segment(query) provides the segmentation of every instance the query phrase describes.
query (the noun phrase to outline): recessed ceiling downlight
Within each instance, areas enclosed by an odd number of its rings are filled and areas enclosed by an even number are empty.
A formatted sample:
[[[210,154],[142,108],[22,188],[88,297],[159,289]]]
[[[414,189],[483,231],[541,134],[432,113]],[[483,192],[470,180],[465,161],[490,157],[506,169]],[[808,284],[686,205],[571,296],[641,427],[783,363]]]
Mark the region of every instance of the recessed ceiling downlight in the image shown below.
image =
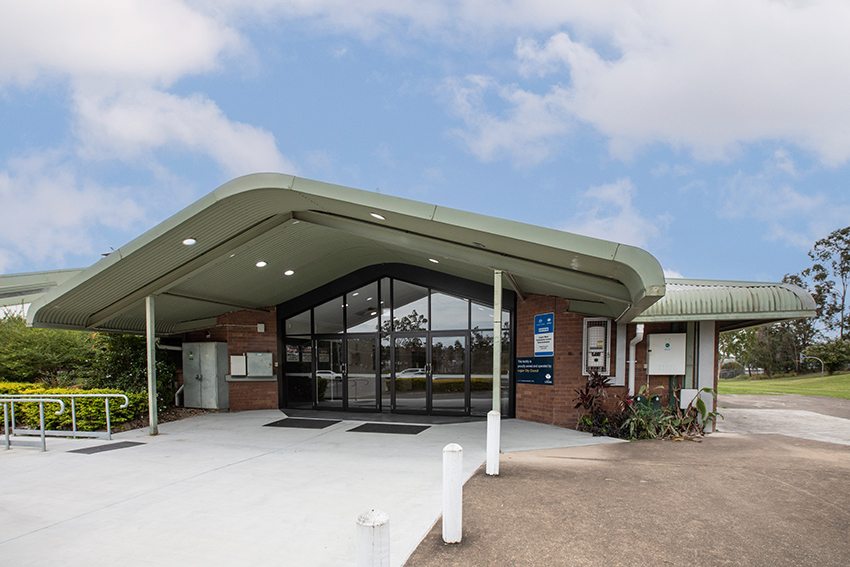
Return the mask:
[[[197,239],[193,238],[190,237],[183,240],[182,243],[183,244],[187,246],[189,246],[193,245],[197,243]]]
[[[257,267],[262,268],[266,266],[267,266],[267,262],[263,261],[259,261],[255,264],[256,266]]]
[[[439,262],[439,261],[433,258],[429,258],[429,261],[433,263],[438,264]]]
[[[379,220],[386,220],[386,218],[384,216],[377,213],[371,212],[373,213],[370,213],[371,216]]]
[[[293,275],[295,272],[292,270],[286,270],[284,273],[284,275],[289,276]]]

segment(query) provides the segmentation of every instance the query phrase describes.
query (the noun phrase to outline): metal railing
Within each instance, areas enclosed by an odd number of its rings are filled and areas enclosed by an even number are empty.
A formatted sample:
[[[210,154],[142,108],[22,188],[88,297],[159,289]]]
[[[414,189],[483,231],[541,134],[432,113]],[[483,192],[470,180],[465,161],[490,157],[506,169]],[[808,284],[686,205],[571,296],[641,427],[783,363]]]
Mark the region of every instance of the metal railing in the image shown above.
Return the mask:
[[[5,449],[10,450],[10,429],[14,431],[14,403],[39,403],[39,416],[40,422],[41,448],[42,452],[46,451],[46,433],[44,421],[44,402],[59,403],[60,409],[54,413],[60,416],[65,410],[65,402],[56,398],[30,396],[28,399],[11,399],[11,396],[3,396],[0,401],[3,406],[5,441]],[[9,421],[9,405],[12,409],[12,423],[11,428]]]
[[[6,434],[6,448],[9,449],[9,434],[11,429],[12,435],[41,435],[43,441],[45,436],[66,437],[91,437],[112,439],[110,407],[109,398],[123,398],[124,402],[119,408],[126,408],[129,404],[129,398],[124,394],[97,393],[95,394],[57,394],[53,395],[33,394],[0,395],[0,401],[4,408],[4,423]],[[80,398],[100,398],[104,399],[106,423],[106,431],[79,431],[76,422],[76,400]],[[65,411],[65,405],[62,399],[70,399],[72,430],[46,430],[43,415],[43,402],[59,402],[62,409],[55,414],[59,415]],[[40,401],[40,430],[16,428],[15,423],[15,404],[35,402]],[[11,410],[11,427],[8,418],[8,410]],[[44,440],[42,443],[44,451]]]

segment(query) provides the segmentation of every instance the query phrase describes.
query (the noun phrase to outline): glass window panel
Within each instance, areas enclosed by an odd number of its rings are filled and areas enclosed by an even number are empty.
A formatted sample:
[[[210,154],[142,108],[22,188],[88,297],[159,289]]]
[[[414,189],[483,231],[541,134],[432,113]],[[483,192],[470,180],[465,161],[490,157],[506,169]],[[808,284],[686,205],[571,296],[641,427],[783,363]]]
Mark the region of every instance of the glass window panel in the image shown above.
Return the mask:
[[[377,409],[377,394],[379,390],[377,379],[376,340],[374,334],[369,336],[349,338],[347,344],[347,351],[348,361],[346,369],[347,374],[348,408]]]
[[[389,278],[383,278],[380,282],[380,296],[381,318],[380,327],[382,332],[389,333],[391,330],[391,312],[390,308],[391,304],[391,286]]]
[[[287,387],[287,402],[289,408],[312,408],[312,395],[311,391],[312,375],[312,351],[310,337],[287,336],[285,343],[285,356],[284,369]]]
[[[338,297],[319,306],[314,309],[314,317],[315,333],[320,334],[331,334],[342,333],[344,329],[343,322],[343,297]]]
[[[293,317],[288,318],[285,323],[285,335],[309,335],[311,332],[311,328],[310,309]]]
[[[428,329],[428,289],[423,287],[395,280],[393,288],[393,327],[395,331],[423,331]]]
[[[492,331],[493,327],[493,309],[492,307],[473,302],[471,308],[471,329],[477,329],[486,330],[488,329]]]
[[[373,282],[346,295],[347,306],[346,319],[348,333],[371,332],[377,332],[380,310],[377,282]]]
[[[469,301],[438,292],[433,292],[431,296],[431,330],[464,330],[468,328],[469,316]]]
[[[471,334],[470,365],[470,398],[472,415],[486,415],[492,408],[493,330],[473,330]]]

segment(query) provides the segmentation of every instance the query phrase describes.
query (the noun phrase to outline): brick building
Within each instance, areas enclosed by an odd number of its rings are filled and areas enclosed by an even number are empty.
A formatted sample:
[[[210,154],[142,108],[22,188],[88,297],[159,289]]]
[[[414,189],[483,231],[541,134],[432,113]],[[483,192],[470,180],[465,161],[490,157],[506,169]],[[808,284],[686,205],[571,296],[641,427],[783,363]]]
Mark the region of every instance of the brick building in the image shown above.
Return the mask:
[[[503,415],[566,427],[576,426],[575,393],[593,371],[608,376],[619,391],[637,391],[642,384],[663,395],[717,386],[719,332],[770,322],[814,316],[815,305],[807,291],[780,283],[666,280],[659,262],[645,251],[630,246],[279,174],[255,174],[231,181],[82,272],[37,297],[27,315],[32,326],[147,333],[152,350],[155,336],[172,345],[182,345],[185,404],[236,411],[298,408],[429,414],[484,415],[497,404]]]

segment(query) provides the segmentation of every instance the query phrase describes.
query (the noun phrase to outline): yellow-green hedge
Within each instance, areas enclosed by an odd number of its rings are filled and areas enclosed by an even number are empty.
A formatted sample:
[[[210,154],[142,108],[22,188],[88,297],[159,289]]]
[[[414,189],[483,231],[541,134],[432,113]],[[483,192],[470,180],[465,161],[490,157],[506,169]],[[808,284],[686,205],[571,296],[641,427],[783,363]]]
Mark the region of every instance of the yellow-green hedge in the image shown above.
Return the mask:
[[[56,388],[47,388],[37,384],[0,382],[0,394],[38,394],[48,397],[59,394],[89,394],[110,393],[127,395],[130,401],[127,408],[119,408],[124,402],[123,398],[109,398],[110,414],[110,421],[113,426],[123,423],[147,412],[147,395],[143,393],[128,393],[113,389],[101,389],[87,390]],[[105,402],[103,398],[77,398],[75,402],[76,423],[78,431],[93,431],[106,428]],[[71,398],[61,398],[65,403],[65,412],[59,415],[54,414],[60,406],[53,402],[44,403],[45,428],[49,430],[72,430]],[[15,402],[15,419],[17,423],[35,429],[39,429],[39,404]]]

